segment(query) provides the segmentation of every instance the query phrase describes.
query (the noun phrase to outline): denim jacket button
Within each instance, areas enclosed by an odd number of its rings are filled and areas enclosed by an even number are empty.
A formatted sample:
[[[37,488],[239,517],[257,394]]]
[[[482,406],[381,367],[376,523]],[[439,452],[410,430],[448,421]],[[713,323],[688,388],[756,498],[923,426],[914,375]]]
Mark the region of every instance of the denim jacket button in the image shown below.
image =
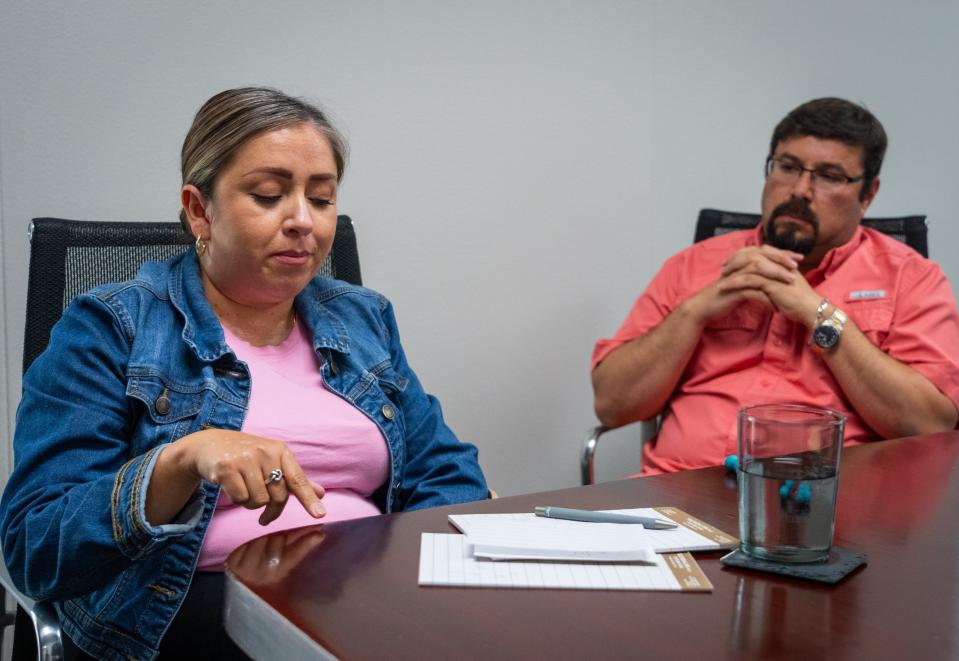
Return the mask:
[[[393,408],[388,404],[384,404],[381,409],[382,415],[388,420],[393,420],[395,416],[395,412]]]
[[[163,416],[170,412],[170,401],[167,395],[167,389],[165,388],[155,402],[154,407],[157,414]]]

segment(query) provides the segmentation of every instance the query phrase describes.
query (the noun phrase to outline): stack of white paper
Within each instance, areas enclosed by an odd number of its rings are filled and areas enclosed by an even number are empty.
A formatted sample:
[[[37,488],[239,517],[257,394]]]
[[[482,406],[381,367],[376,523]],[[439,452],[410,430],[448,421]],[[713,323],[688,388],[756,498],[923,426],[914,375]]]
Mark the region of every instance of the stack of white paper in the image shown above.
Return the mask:
[[[479,520],[465,523],[452,521],[458,515],[451,515],[450,520],[465,533],[467,549],[474,557],[494,559],[526,559],[607,562],[621,562],[625,561],[654,562],[655,552],[642,526],[608,524],[587,524],[534,517],[540,521],[520,519]],[[579,526],[591,526],[584,530]]]
[[[532,513],[488,514],[455,514],[448,517],[449,522],[466,535],[466,544],[476,557],[499,559],[538,559],[588,561],[592,562],[653,561],[651,553],[716,550],[735,547],[736,539],[674,508],[619,509],[608,511],[663,520],[678,524],[676,528],[663,530],[646,529],[641,525],[574,521],[536,516]]]

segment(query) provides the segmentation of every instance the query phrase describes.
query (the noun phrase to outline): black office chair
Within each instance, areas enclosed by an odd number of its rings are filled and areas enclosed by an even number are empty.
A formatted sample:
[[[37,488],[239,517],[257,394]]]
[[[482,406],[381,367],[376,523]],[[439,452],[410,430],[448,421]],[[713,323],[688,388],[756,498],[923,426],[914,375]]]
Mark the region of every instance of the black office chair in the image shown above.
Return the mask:
[[[862,225],[882,232],[910,246],[924,257],[928,257],[928,247],[927,238],[928,228],[925,215],[910,215],[912,216],[877,218],[863,218]],[[694,243],[729,232],[753,228],[757,226],[762,216],[758,214],[725,211],[713,209],[702,209],[697,220]],[[583,445],[580,456],[581,481],[583,485],[593,484],[595,480],[595,453],[600,437],[610,429],[598,425],[589,431]],[[642,444],[651,439],[658,433],[659,417],[640,422],[640,457]]]
[[[47,345],[51,330],[66,306],[76,295],[101,284],[133,278],[143,261],[163,260],[183,252],[193,244],[193,238],[184,232],[178,223],[116,222],[78,221],[53,218],[37,218],[32,221],[28,232],[30,243],[30,260],[23,362],[24,373]],[[33,601],[14,587],[4,564],[0,561],[0,592],[7,590],[17,602],[16,614],[4,611],[0,619],[0,647],[5,626],[14,623],[13,659],[31,659],[54,660],[63,658],[62,637],[55,609],[49,603]],[[321,274],[362,285],[355,231],[350,217],[341,214],[337,219],[337,230],[332,248],[321,269]]]
[[[862,225],[882,232],[910,246],[924,257],[928,257],[927,233],[928,229],[925,215],[913,215],[899,217],[863,218]],[[713,209],[702,209],[699,214],[693,243],[733,231],[754,228],[762,217],[758,214],[725,211]]]

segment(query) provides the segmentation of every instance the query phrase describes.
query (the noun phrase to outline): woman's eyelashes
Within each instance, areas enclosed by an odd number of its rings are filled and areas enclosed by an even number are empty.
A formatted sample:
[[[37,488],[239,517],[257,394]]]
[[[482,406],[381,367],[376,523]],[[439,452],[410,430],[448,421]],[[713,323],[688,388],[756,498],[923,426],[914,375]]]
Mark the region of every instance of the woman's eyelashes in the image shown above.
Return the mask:
[[[271,207],[277,204],[281,199],[282,195],[267,195],[251,193],[251,197],[260,205],[266,207]],[[335,199],[324,197],[309,197],[309,202],[315,207],[319,209],[325,209],[335,204]]]
[[[264,195],[255,193],[251,193],[251,197],[259,204],[263,206],[272,206],[276,204],[281,199],[281,195]]]

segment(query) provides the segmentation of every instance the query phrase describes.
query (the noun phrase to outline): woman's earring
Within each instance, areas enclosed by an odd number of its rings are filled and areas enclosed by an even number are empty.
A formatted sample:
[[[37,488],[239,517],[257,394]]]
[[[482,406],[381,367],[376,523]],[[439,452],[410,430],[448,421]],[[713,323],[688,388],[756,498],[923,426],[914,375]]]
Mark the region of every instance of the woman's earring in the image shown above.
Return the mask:
[[[201,256],[205,253],[207,248],[207,244],[198,236],[196,239],[195,247],[197,255]]]

